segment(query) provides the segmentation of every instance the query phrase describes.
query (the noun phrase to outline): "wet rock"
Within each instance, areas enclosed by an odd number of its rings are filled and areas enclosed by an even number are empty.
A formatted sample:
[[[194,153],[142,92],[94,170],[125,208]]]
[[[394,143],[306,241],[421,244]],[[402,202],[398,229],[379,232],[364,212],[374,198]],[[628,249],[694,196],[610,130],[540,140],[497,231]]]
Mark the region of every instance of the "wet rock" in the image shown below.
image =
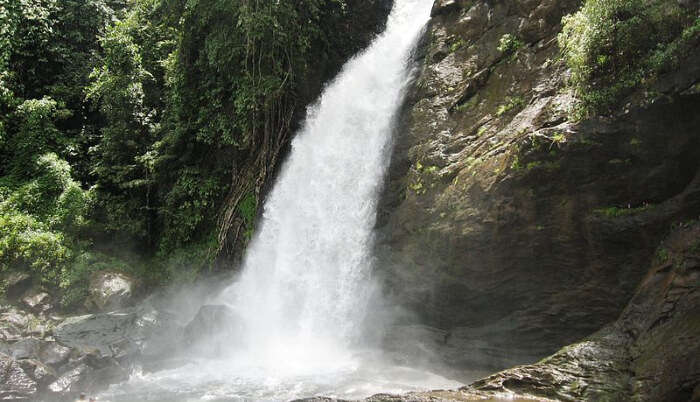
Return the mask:
[[[37,383],[38,389],[41,389],[50,383],[54,381],[57,377],[55,370],[42,362],[34,359],[24,359],[18,361],[20,366],[24,371],[26,373]]]
[[[220,305],[206,305],[201,307],[197,314],[186,326],[183,333],[183,339],[186,344],[193,346],[198,346],[198,353],[205,353],[211,355],[216,355],[222,350],[235,344],[240,341],[240,337],[242,330],[242,320],[233,310],[226,306]]]
[[[22,303],[31,310],[39,313],[43,313],[47,312],[53,308],[50,295],[46,292],[40,289],[30,289],[24,293],[21,299]]]
[[[52,324],[48,321],[39,318],[33,314],[13,307],[0,308],[0,341],[10,342],[19,340],[25,337],[34,336],[40,338],[44,337],[50,330]]]
[[[658,248],[657,259],[618,320],[580,342],[564,347],[556,353],[535,364],[515,367],[489,376],[457,391],[439,391],[395,397],[397,401],[413,401],[422,398],[461,401],[470,396],[475,399],[504,400],[532,399],[536,400],[597,401],[682,401],[695,400],[700,386],[700,264],[698,253],[700,249],[700,222],[680,225]]]
[[[50,342],[45,342],[41,349],[39,353],[39,359],[46,364],[53,367],[57,367],[61,365],[67,361],[71,353],[71,349],[56,342],[52,341]]]
[[[173,315],[146,307],[141,307],[123,311],[71,317],[62,322],[54,331],[54,336],[62,345],[88,353],[95,352],[100,356],[120,359],[124,358],[131,359],[143,355],[155,357],[174,351],[175,345],[179,343],[182,329],[177,323]]]
[[[82,383],[86,374],[90,369],[87,365],[81,364],[63,373],[57,380],[56,380],[47,387],[49,391],[56,394],[67,394],[81,392],[84,387]]]
[[[436,0],[431,11],[431,16],[436,16],[445,13],[453,12],[461,8],[461,1],[457,0]]]
[[[91,276],[89,288],[89,295],[86,301],[86,307],[90,308],[94,308],[100,311],[113,311],[125,307],[130,304],[137,289],[138,283],[134,278],[122,272],[110,271],[100,271],[95,273]]]
[[[25,338],[15,342],[11,343],[6,346],[7,354],[13,358],[18,360],[21,359],[28,359],[37,358],[43,341],[33,338]]]
[[[0,354],[0,400],[33,400],[37,390],[37,383],[24,370],[16,360],[4,354]]]
[[[19,298],[32,284],[32,280],[30,275],[26,273],[22,272],[12,272],[5,277],[6,289],[5,293],[7,298],[10,300],[14,300]]]

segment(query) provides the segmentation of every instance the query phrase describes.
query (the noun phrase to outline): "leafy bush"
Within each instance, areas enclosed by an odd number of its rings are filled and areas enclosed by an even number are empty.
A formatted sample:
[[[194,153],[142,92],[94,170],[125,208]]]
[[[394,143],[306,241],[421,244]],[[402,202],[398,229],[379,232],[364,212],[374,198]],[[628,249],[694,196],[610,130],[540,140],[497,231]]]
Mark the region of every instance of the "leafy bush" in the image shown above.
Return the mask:
[[[511,34],[504,34],[499,41],[499,45],[497,48],[497,50],[505,54],[512,54],[523,45],[522,41],[515,36]]]
[[[46,226],[29,215],[10,209],[0,209],[0,227],[3,231],[0,235],[0,272],[12,270],[19,270],[28,271],[33,275],[46,283],[56,283],[62,266],[70,260],[71,252],[62,233],[50,230]]]
[[[10,177],[4,177],[0,182],[0,271],[17,270],[25,270],[44,283],[55,286],[58,282],[62,273],[70,264],[77,247],[70,235],[78,233],[87,222],[86,216],[90,206],[91,192],[84,190],[72,179],[70,165],[55,154],[49,153],[38,158],[33,171],[35,178],[15,186]]]
[[[563,18],[563,29],[558,38],[563,55],[572,72],[571,83],[582,103],[580,112],[581,116],[593,113],[609,111],[634,90],[653,81],[659,74],[678,66],[682,59],[692,51],[692,46],[700,37],[700,20],[691,10],[681,7],[678,2],[665,0],[587,0],[577,13]]]
[[[55,154],[49,153],[38,158],[35,164],[34,178],[17,186],[12,189],[12,177],[6,177],[1,181],[7,186],[4,190],[6,194],[0,201],[0,209],[7,211],[13,210],[36,217],[51,229],[56,228],[72,232],[77,231],[87,223],[87,216],[92,200],[92,192],[83,190],[77,182],[72,178],[70,165]]]

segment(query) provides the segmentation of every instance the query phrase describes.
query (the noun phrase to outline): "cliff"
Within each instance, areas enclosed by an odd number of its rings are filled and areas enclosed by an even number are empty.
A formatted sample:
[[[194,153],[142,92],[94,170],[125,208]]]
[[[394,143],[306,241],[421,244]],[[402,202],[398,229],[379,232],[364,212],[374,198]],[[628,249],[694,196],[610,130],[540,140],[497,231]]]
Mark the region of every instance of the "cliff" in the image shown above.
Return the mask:
[[[562,16],[576,12],[584,2],[571,0],[497,1],[465,1],[439,0],[418,54],[420,70],[399,119],[395,147],[379,214],[378,263],[389,297],[405,311],[388,335],[387,345],[395,350],[432,363],[445,362],[461,376],[474,369],[501,369],[516,364],[531,363],[589,335],[617,319],[642,282],[660,244],[672,226],[698,217],[700,210],[699,82],[700,60],[697,36],[690,36],[689,49],[676,66],[627,91],[609,110],[575,116],[582,95],[572,87],[572,72],[557,38],[562,30]],[[642,355],[669,356],[680,364],[697,346],[696,337],[683,338],[670,353],[645,341],[634,343]],[[654,299],[642,288],[621,320],[643,326],[649,316],[629,312],[640,307],[639,298]],[[667,4],[694,14],[694,5]],[[686,311],[697,321],[697,303]],[[645,366],[657,376],[667,368]],[[698,383],[696,369],[689,384]]]

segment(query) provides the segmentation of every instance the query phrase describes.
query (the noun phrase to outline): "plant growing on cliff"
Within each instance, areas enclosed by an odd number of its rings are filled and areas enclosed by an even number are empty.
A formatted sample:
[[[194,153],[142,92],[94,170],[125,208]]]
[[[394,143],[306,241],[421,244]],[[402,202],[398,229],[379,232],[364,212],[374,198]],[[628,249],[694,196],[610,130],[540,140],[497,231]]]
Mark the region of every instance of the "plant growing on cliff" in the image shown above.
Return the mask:
[[[525,102],[523,98],[519,96],[513,97],[507,97],[505,103],[500,105],[497,109],[496,114],[499,117],[510,111],[514,109],[518,109],[522,108],[525,104]]]
[[[572,73],[571,84],[581,102],[577,115],[581,117],[591,114],[611,111],[625,97],[637,88],[648,85],[661,74],[677,67],[692,50],[700,37],[700,18],[689,8],[685,8],[674,1],[660,0],[587,0],[577,13],[562,18],[563,29],[558,38],[560,48]]]
[[[508,55],[512,54],[520,48],[524,43],[515,36],[516,35],[510,34],[504,34],[499,40],[499,44],[497,48],[498,51]]]

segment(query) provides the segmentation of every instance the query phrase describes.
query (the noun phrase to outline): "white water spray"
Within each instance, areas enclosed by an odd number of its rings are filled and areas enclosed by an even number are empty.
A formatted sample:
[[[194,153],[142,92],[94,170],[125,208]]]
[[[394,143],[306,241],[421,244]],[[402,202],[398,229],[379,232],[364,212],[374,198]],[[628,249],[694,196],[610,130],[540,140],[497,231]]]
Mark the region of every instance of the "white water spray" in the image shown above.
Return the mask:
[[[378,194],[389,157],[392,125],[411,75],[410,54],[430,13],[432,0],[396,0],[384,33],[375,39],[368,49],[348,62],[340,74],[325,90],[318,103],[309,109],[305,125],[292,142],[292,150],[266,203],[258,232],[249,249],[240,278],[219,296],[218,303],[230,306],[240,318],[242,331],[230,343],[230,349],[218,359],[201,359],[178,368],[135,377],[116,391],[105,395],[116,400],[128,400],[136,394],[150,400],[280,400],[324,394],[348,398],[366,396],[379,392],[397,392],[430,387],[443,387],[460,385],[430,374],[405,368],[388,366],[363,354],[363,323],[373,289],[371,252]],[[142,389],[156,389],[156,398]]]
[[[339,76],[324,92],[318,104],[310,109],[304,127],[293,141],[291,153],[265,205],[259,233],[251,244],[240,280],[225,292],[222,300],[237,310],[246,324],[245,352],[261,359],[269,358],[278,369],[283,362],[293,362],[303,357],[304,366],[326,365],[331,361],[345,360],[338,354],[348,350],[361,334],[361,326],[372,287],[370,254],[378,193],[387,163],[393,119],[401,102],[403,91],[410,77],[409,56],[419,33],[429,17],[431,2],[426,0],[398,0],[387,22],[387,29],[365,52],[348,62]]]

